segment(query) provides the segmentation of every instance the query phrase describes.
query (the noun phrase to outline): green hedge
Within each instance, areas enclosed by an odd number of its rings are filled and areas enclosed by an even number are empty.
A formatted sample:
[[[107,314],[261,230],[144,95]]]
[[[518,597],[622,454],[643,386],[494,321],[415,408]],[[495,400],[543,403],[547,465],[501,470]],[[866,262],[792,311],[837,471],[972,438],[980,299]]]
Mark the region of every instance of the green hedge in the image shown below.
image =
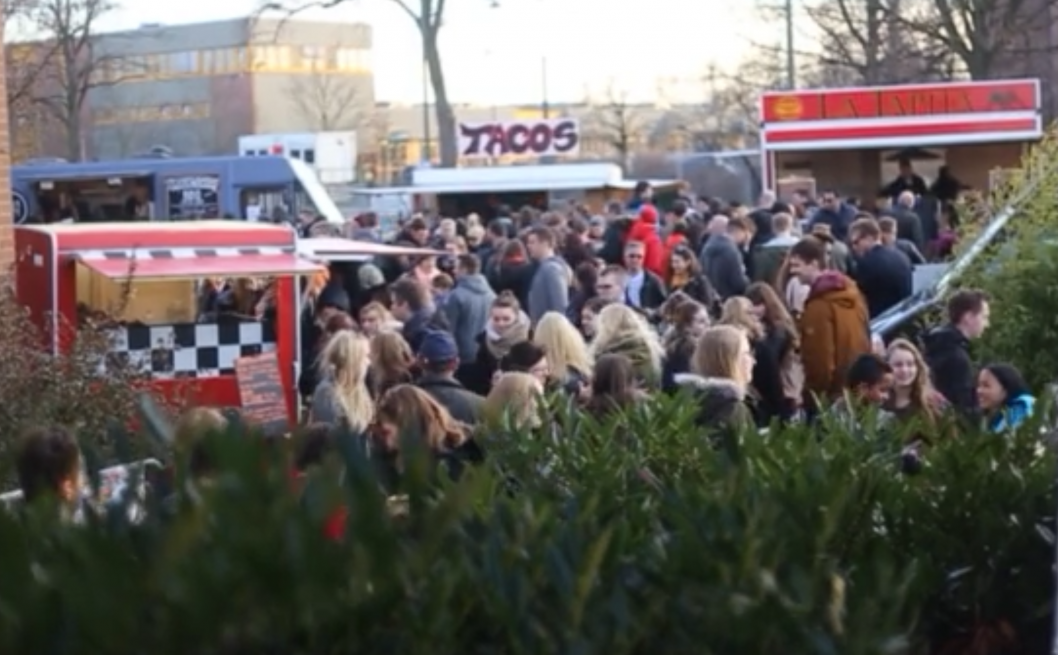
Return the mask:
[[[901,474],[900,438],[787,430],[768,438],[747,433],[737,448],[715,451],[694,427],[686,402],[658,400],[607,426],[557,416],[567,435],[557,443],[527,435],[489,439],[491,462],[441,490],[427,484],[428,467],[412,466],[404,488],[410,507],[406,518],[392,519],[365,463],[351,449],[310,478],[303,495],[292,494],[283,452],[239,431],[209,438],[222,470],[197,506],[188,502],[131,527],[118,511],[80,527],[56,525],[42,508],[0,518],[0,653],[201,655],[212,654],[470,653],[493,654],[859,654],[948,652],[1045,653],[1053,594],[1055,458],[1032,433],[1012,440],[967,434],[931,449],[918,475]],[[338,502],[349,507],[348,537],[342,544],[326,540],[320,524]],[[986,650],[962,649],[973,639]],[[336,471],[349,468],[340,486]]]

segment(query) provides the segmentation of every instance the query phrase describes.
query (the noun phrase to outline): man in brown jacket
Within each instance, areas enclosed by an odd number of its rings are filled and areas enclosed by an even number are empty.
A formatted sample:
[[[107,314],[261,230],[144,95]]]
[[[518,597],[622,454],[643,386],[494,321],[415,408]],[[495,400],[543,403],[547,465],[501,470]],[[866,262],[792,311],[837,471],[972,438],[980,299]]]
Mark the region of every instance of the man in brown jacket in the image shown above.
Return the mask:
[[[846,368],[859,356],[871,352],[868,311],[865,301],[854,281],[843,274],[826,268],[827,254],[826,245],[814,237],[806,237],[792,247],[789,256],[789,272],[811,288],[800,321],[801,354],[805,376],[805,406],[810,409],[828,404],[841,395]]]

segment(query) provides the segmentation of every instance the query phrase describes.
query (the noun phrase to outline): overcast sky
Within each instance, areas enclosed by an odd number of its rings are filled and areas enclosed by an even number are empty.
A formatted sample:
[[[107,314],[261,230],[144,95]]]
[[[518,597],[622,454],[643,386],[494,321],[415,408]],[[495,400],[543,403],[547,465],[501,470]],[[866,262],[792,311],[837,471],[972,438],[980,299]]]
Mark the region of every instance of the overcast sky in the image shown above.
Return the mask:
[[[499,8],[490,8],[490,0],[448,0],[448,15],[441,40],[450,96],[454,101],[487,104],[532,103],[541,99],[542,57],[547,56],[548,93],[552,101],[578,101],[613,81],[622,92],[636,99],[655,99],[661,79],[669,101],[693,101],[705,95],[700,81],[711,64],[727,70],[735,66],[747,49],[746,35],[754,32],[754,14],[751,0],[711,0],[704,2],[669,0],[498,0]],[[351,0],[347,5],[325,12],[307,12],[306,17],[369,22],[374,28],[375,45],[373,54],[377,98],[395,102],[420,102],[422,95],[421,57],[415,24],[389,0]],[[124,0],[122,9],[107,18],[105,29],[129,29],[148,22],[174,24],[234,17],[251,13],[260,0],[181,0],[172,3],[155,0]]]

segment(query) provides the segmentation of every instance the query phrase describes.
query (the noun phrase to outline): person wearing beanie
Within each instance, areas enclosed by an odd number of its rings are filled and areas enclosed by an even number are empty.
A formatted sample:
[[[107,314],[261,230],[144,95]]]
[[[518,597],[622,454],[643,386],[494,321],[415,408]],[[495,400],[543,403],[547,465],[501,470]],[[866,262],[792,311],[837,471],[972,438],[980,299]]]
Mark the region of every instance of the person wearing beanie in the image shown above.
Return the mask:
[[[417,386],[430,395],[449,411],[453,418],[467,425],[476,425],[480,420],[485,398],[466,389],[454,376],[459,364],[459,350],[454,337],[450,333],[439,330],[428,330],[422,339],[417,355],[422,373],[416,382]]]

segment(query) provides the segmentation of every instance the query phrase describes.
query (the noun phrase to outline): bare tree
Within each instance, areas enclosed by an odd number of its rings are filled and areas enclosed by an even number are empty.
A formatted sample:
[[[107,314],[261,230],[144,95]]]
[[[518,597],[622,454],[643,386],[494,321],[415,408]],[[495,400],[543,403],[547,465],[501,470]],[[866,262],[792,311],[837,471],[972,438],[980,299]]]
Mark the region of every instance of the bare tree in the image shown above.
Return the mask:
[[[454,167],[459,159],[455,129],[455,114],[448,96],[446,81],[439,48],[439,40],[447,0],[384,0],[394,4],[415,23],[420,35],[424,69],[428,75],[434,98],[433,106],[438,127],[441,166]],[[268,0],[261,5],[261,11],[283,11],[289,16],[313,8],[332,8],[355,0]]]
[[[805,5],[804,11],[820,35],[820,53],[815,58],[815,73],[809,81],[820,86],[881,85],[947,79],[951,77],[950,52],[922,32],[909,29],[906,24],[906,17],[920,15],[924,8],[920,0],[831,0]]]
[[[111,0],[34,0],[29,8],[29,18],[41,36],[40,42],[46,56],[32,82],[32,100],[43,107],[62,127],[67,158],[74,160],[81,160],[83,148],[83,109],[89,92],[95,88],[114,85],[143,74],[124,57],[101,51],[95,31],[99,21],[116,9],[117,5]]]
[[[1051,12],[1058,4],[1055,0],[919,0],[913,11],[888,10],[892,20],[938,49],[951,53],[957,60],[964,72],[974,79],[984,79],[1009,75],[1007,67],[1012,61],[1030,54],[1043,52],[1050,47],[1033,44],[1034,37],[1040,37],[1051,27]]]
[[[627,170],[633,153],[647,131],[648,121],[643,108],[630,102],[627,92],[621,91],[612,81],[606,87],[602,96],[598,101],[589,99],[588,104],[589,110],[585,118],[585,131],[591,138],[605,147],[618,161],[623,168]]]
[[[287,89],[292,103],[312,131],[328,131],[357,129],[362,125],[365,117],[355,78],[318,71],[314,71],[306,75],[296,76]]]

